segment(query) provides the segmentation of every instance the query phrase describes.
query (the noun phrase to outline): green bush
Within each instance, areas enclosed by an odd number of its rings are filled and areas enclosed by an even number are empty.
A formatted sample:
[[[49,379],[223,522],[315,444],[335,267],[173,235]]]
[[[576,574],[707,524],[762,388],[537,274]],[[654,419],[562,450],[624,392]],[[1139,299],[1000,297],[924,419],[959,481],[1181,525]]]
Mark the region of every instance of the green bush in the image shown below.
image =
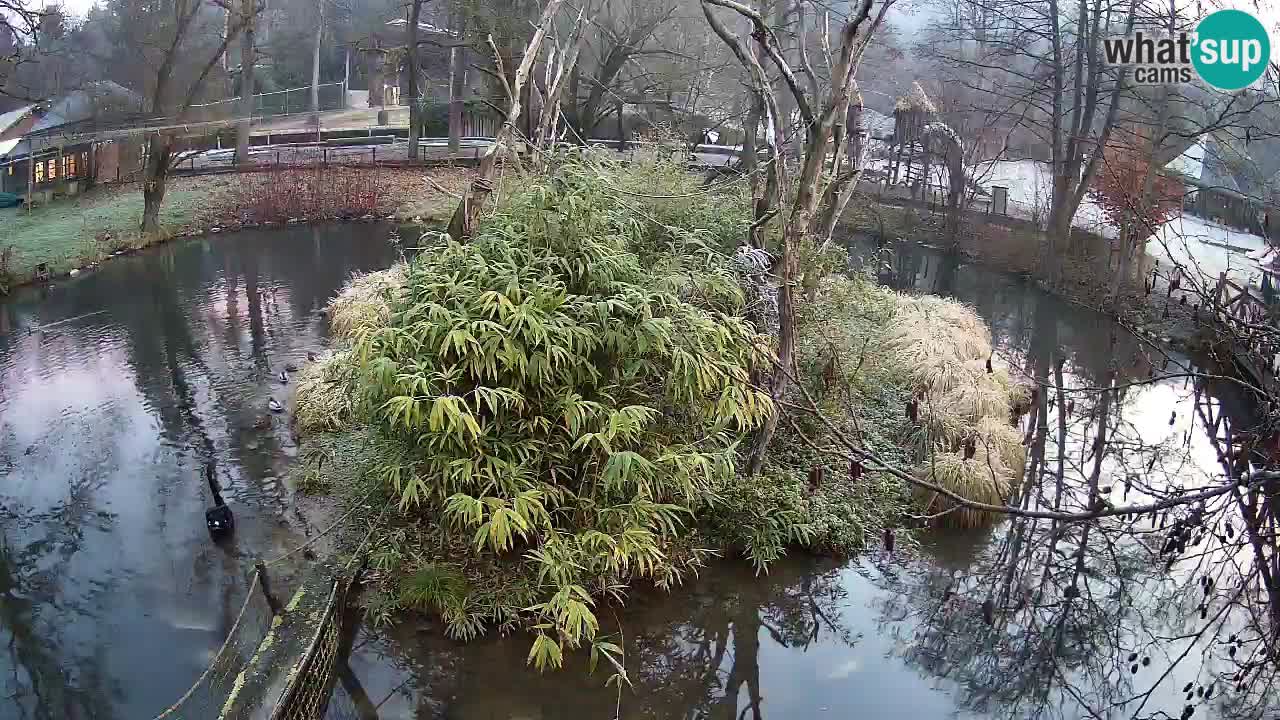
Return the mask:
[[[832,428],[809,412],[786,413],[759,476],[737,474],[738,447],[773,407],[769,397],[752,386],[748,373],[763,364],[769,343],[743,320],[743,292],[728,254],[745,237],[749,204],[741,186],[711,190],[661,154],[623,167],[585,153],[553,162],[548,175],[508,178],[478,235],[465,245],[431,235],[410,265],[354,281],[332,307],[346,368],[323,368],[298,402],[316,406],[309,426],[330,427],[334,418],[363,421],[377,463],[359,465],[402,509],[374,541],[370,562],[384,580],[370,602],[372,618],[386,620],[403,607],[438,613],[455,637],[470,638],[487,628],[531,627],[535,636],[529,661],[540,667],[559,665],[565,651],[589,643],[594,654],[614,652],[599,634],[595,608],[639,580],[668,588],[715,550],[743,554],[761,571],[792,548],[844,555],[856,552],[907,521],[912,499],[907,484],[889,473],[857,470],[827,450],[841,446]],[[903,306],[921,304],[858,277],[826,277],[797,305],[796,375],[787,400],[801,406],[812,398],[838,430],[899,468],[919,467],[905,408],[915,389],[913,371],[888,345]],[[359,407],[333,406],[322,393],[337,381],[359,388]],[[992,428],[993,452],[1016,453],[1001,433]],[[316,479],[340,491],[344,484],[328,475]],[[825,480],[810,483],[812,469],[823,468]]]
[[[756,478],[736,477],[708,520],[714,536],[726,547],[740,549],[760,570],[796,546],[819,552],[848,556],[879,540],[884,529],[901,526],[911,505],[908,490],[900,479],[886,473],[869,471],[851,478],[849,464],[833,454],[814,449],[841,447],[830,427],[810,413],[792,411],[781,422],[766,458],[766,471]],[[900,441],[911,431],[904,410],[911,393],[907,377],[895,359],[882,351],[884,331],[891,325],[901,297],[862,276],[825,278],[812,301],[801,301],[796,310],[797,334],[796,363],[798,374],[789,398],[794,405],[805,406],[811,398],[847,438],[857,438],[863,446],[902,468],[914,465]],[[825,480],[813,487],[808,475],[815,467],[825,470]]]
[[[541,593],[532,607],[537,635],[530,660],[541,666],[557,664],[564,648],[594,641],[598,624],[591,609],[599,597],[640,576],[667,586],[700,555],[680,550],[694,518],[734,475],[738,443],[770,413],[770,399],[750,385],[748,374],[762,343],[745,321],[687,301],[660,286],[634,249],[654,247],[652,229],[587,167],[551,178],[527,180],[468,245],[441,239],[410,262],[402,290],[393,290],[389,324],[357,331],[353,349],[363,376],[364,399],[380,433],[399,442],[380,473],[406,510],[444,518],[450,532],[468,537],[471,555],[522,559]],[[433,582],[405,600],[418,603],[461,585]],[[452,601],[430,600],[450,617],[471,618]],[[458,635],[470,632],[465,624],[453,624]]]

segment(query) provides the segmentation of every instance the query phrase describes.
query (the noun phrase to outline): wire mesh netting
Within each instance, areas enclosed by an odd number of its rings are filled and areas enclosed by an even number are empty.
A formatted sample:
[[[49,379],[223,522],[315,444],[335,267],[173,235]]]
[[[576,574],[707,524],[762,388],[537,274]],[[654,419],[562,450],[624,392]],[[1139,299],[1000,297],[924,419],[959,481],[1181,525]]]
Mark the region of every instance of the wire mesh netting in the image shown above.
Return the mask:
[[[324,717],[334,683],[335,669],[338,662],[341,644],[345,602],[350,583],[349,579],[340,578],[335,581],[329,601],[321,618],[313,641],[297,667],[271,716],[271,720],[319,720]]]
[[[258,117],[289,115],[311,111],[311,87],[299,87],[254,95],[254,115]],[[241,112],[242,102],[240,97],[197,105],[191,108],[191,118],[206,121],[229,119],[243,116]],[[342,83],[328,83],[317,86],[318,110],[323,111],[339,109],[344,106],[344,88]]]

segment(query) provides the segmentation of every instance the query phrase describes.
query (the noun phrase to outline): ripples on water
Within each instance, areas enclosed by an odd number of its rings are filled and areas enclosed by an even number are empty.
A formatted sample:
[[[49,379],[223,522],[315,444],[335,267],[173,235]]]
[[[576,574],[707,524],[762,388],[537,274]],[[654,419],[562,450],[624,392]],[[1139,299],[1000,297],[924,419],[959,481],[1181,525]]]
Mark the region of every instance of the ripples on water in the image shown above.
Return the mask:
[[[324,321],[317,313],[352,271],[383,268],[396,257],[385,226],[352,225],[233,234],[171,244],[153,251],[113,260],[96,271],[45,289],[26,289],[0,304],[0,624],[0,718],[149,718],[171,703],[207,665],[243,600],[246,567],[253,555],[271,556],[296,543],[303,531],[290,492],[281,479],[296,449],[284,416],[275,417],[270,431],[254,429],[271,395],[284,402],[291,390],[273,379],[286,362],[300,364],[323,344]],[[210,543],[202,513],[211,502],[202,469],[212,461],[238,520],[236,542],[223,549]],[[209,698],[198,698],[182,717],[215,717],[217,708]]]
[[[606,687],[609,669],[589,676],[580,657],[560,672],[541,676],[526,668],[527,637],[487,638],[465,645],[447,641],[430,621],[360,631],[330,707],[329,719],[368,718],[626,718],[915,718],[992,717],[1003,718],[1178,717],[1186,701],[1181,691],[1185,682],[1208,682],[1222,666],[1209,641],[1170,640],[1196,627],[1198,594],[1187,593],[1180,581],[1194,569],[1183,564],[1166,576],[1160,559],[1142,543],[1144,527],[1082,536],[1074,530],[1053,541],[1045,523],[1027,530],[1025,559],[1007,573],[1009,522],[994,530],[926,534],[918,556],[889,556],[877,548],[848,563],[800,558],[784,559],[758,578],[742,563],[719,563],[671,595],[637,591],[616,619],[603,612],[605,631],[624,646],[631,687]],[[1018,369],[1062,362],[1067,390],[1097,385],[1110,366],[1109,323],[1099,315],[1063,303],[1026,283],[909,245],[889,250],[854,243],[854,267],[867,267],[895,288],[954,296],[976,307],[990,325],[1001,358]],[[1128,390],[1108,422],[1111,438],[1102,467],[1115,504],[1140,500],[1141,487],[1126,491],[1120,479],[1140,467],[1153,483],[1196,485],[1222,470],[1196,412],[1194,388],[1174,379]],[[1097,428],[1083,395],[1068,421],[1064,450],[1049,449],[1053,463],[1060,453],[1068,482],[1079,482],[1091,468],[1085,454]],[[1115,353],[1123,378],[1144,378],[1166,360],[1121,331]],[[984,619],[983,600],[1002,587],[1010,599],[990,625]],[[1197,717],[1228,715],[1221,683],[1215,701],[1197,704]],[[1244,403],[1229,395],[1209,402],[1216,411],[1241,415]],[[1131,672],[1128,656],[1135,651],[1151,662]],[[1077,572],[1076,549],[1087,545],[1091,559]],[[1067,604],[1063,593],[1074,583],[1081,599]],[[1174,354],[1171,363],[1191,363]]]
[[[316,313],[352,270],[382,267],[394,258],[383,227],[355,226],[221,235],[119,260],[46,292],[26,291],[0,306],[0,717],[148,719],[189,686],[223,638],[241,601],[247,559],[291,546],[303,530],[281,478],[296,449],[281,417],[265,432],[253,429],[270,396],[286,399],[274,373],[320,346],[325,326]],[[1009,577],[1015,600],[994,626],[983,621],[982,599],[1004,579],[1006,526],[996,531],[931,535],[916,558],[873,551],[849,563],[798,558],[779,563],[758,578],[743,563],[720,563],[671,595],[638,591],[604,631],[620,633],[632,687],[605,687],[606,670],[589,677],[579,657],[561,672],[541,676],[525,668],[526,638],[486,638],[465,646],[444,639],[429,621],[359,631],[329,709],[329,718],[638,718],[1005,717],[1108,717],[1181,712],[1183,683],[1207,676],[1214,660],[1179,663],[1163,683],[1155,683],[1187,644],[1160,640],[1186,628],[1190,601],[1162,579],[1157,562],[1134,541],[1115,552],[1120,574],[1090,570],[1076,576],[1088,601],[1062,613],[1061,588],[1072,579],[1074,538],[1058,545],[1038,534],[1031,563]],[[974,305],[989,323],[1002,357],[1017,368],[1061,357],[1068,388],[1095,384],[1109,365],[1105,321],[1010,278],[904,246],[883,258],[855,245],[856,261],[870,263],[890,285],[952,295]],[[1160,482],[1195,484],[1215,471],[1214,453],[1193,410],[1194,389],[1169,380],[1124,394],[1113,432],[1119,443],[1144,441],[1142,453],[1108,451],[1106,469],[1116,502],[1124,502],[1117,479],[1155,454]],[[228,550],[210,544],[202,519],[209,499],[200,471],[212,457],[237,515],[237,543]],[[1072,417],[1064,457],[1068,477],[1080,477],[1091,420],[1083,407]],[[1164,362],[1127,337],[1118,350],[1124,372],[1138,378]],[[216,717],[217,700],[198,696],[182,717]],[[1138,649],[1155,661],[1131,674],[1126,655]],[[1237,399],[1225,396],[1215,406],[1228,414],[1243,412]],[[1145,705],[1136,695],[1156,685]]]

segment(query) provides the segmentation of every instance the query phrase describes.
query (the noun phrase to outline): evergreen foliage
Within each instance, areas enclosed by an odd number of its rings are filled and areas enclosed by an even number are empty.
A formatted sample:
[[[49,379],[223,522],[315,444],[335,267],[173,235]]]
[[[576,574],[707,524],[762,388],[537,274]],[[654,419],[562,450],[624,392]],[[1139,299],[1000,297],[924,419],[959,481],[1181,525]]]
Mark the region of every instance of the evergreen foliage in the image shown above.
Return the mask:
[[[712,308],[734,303],[733,293],[722,293],[705,308],[683,299],[654,278],[637,253],[676,243],[702,248],[703,240],[664,225],[656,236],[586,165],[550,178],[528,180],[468,244],[438,238],[409,264],[402,288],[388,285],[389,321],[356,329],[352,348],[361,373],[364,402],[378,431],[396,442],[379,475],[395,492],[402,510],[444,520],[450,533],[463,534],[475,555],[523,559],[535,577],[541,599],[526,608],[535,618],[534,663],[557,666],[563,650],[594,640],[599,626],[592,611],[600,595],[642,576],[663,587],[677,581],[701,554],[672,551],[678,538],[689,535],[695,517],[734,475],[738,443],[772,410],[769,396],[751,386],[748,373],[763,344],[746,322]],[[445,575],[419,567],[402,588],[405,601],[439,609],[457,634],[471,635],[470,617],[453,598],[465,593]],[[702,263],[713,264],[715,254],[705,250]]]
[[[587,155],[566,159],[551,173],[504,183],[496,208],[465,245],[430,233],[410,263],[354,280],[329,309],[341,349],[300,375],[298,419],[303,430],[327,432],[361,423],[366,448],[345,484],[318,462],[314,485],[384,497],[398,507],[371,550],[371,566],[382,579],[369,604],[374,622],[390,620],[400,608],[437,613],[453,636],[468,639],[488,628],[532,630],[531,665],[557,668],[568,651],[585,646],[614,665],[621,649],[601,634],[597,611],[639,582],[670,588],[716,552],[742,553],[761,573],[792,548],[848,555],[878,541],[885,529],[906,525],[913,493],[897,476],[842,466],[826,449],[839,446],[832,428],[810,413],[788,412],[772,443],[764,472],[751,478],[737,472],[738,448],[774,407],[769,395],[752,384],[751,373],[769,362],[769,340],[744,320],[743,265],[730,260],[748,225],[748,200],[738,187],[711,191],[663,155],[622,166]],[[924,456],[944,450],[931,441],[913,447],[910,439],[931,436],[906,418],[903,407],[922,389],[981,408],[951,414],[983,421],[953,433],[982,443],[981,457],[1010,469],[1022,452],[1017,435],[991,415],[1012,392],[1004,385],[975,399],[953,389],[973,368],[941,378],[912,366],[926,350],[920,338],[936,338],[967,361],[990,350],[985,327],[960,305],[899,295],[862,276],[832,276],[814,283],[797,310],[797,381],[784,400],[802,406],[814,400],[839,431],[901,468],[920,467]]]

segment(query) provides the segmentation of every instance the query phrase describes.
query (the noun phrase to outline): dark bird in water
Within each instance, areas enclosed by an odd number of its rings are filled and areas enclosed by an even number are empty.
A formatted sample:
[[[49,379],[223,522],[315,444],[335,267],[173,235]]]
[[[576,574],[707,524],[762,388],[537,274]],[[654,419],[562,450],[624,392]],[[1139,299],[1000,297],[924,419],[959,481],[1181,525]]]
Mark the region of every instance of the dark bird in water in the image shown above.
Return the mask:
[[[307,360],[310,362],[317,362],[318,356],[313,352],[307,352]]]
[[[285,363],[284,370],[291,373],[298,371],[298,366],[291,362]]]
[[[273,396],[272,398],[269,398],[268,404],[268,408],[271,412],[278,413],[283,412],[284,408]]]
[[[287,384],[289,380],[289,375],[288,377],[287,371],[283,370],[277,376],[278,381],[282,384]]]
[[[210,462],[205,469],[206,478],[210,488],[214,502],[214,507],[206,511],[206,524],[212,536],[217,539],[227,536],[234,530],[234,517],[231,510],[225,503],[221,495],[219,486],[214,473],[214,465]]]

